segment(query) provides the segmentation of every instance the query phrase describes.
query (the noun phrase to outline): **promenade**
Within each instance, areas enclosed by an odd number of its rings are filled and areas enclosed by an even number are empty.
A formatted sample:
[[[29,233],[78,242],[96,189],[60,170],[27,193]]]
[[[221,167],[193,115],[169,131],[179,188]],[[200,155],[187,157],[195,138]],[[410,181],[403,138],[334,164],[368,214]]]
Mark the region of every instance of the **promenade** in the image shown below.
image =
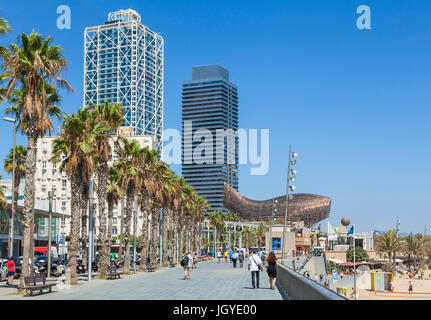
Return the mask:
[[[113,280],[94,280],[90,282],[85,281],[69,289],[60,291],[54,288],[54,292],[35,296],[11,295],[0,296],[0,300],[109,300],[113,299],[126,300],[243,300],[282,300],[283,296],[278,289],[274,290],[269,289],[269,281],[266,271],[260,273],[260,289],[252,289],[250,272],[248,272],[246,263],[243,268],[233,268],[231,263],[211,261],[199,262],[197,269],[192,269],[191,280],[184,280],[183,267],[163,268],[151,273],[143,272],[126,276],[122,274],[121,279]]]

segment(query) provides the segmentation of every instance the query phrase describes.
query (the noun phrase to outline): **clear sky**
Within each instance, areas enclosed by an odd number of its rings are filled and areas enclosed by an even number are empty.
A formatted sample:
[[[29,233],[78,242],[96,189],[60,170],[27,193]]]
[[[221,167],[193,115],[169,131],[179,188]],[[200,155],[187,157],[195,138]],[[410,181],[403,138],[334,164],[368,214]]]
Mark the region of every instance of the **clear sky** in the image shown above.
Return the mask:
[[[76,93],[63,93],[62,109],[72,113],[82,106],[83,66],[83,35],[85,27],[104,24],[110,11],[131,8],[141,13],[143,23],[163,36],[165,41],[165,128],[181,128],[181,81],[191,79],[191,68],[198,65],[219,64],[230,70],[230,80],[239,87],[240,128],[268,128],[270,132],[270,171],[264,176],[250,176],[248,165],[240,165],[240,192],[249,198],[261,200],[281,195],[286,192],[288,145],[292,144],[298,153],[296,191],[300,193],[314,193],[332,197],[331,223],[338,224],[342,216],[349,216],[359,231],[383,230],[395,227],[395,217],[400,216],[402,232],[423,232],[425,223],[430,225],[431,163],[430,137],[431,103],[431,2],[423,0],[357,0],[295,0],[267,1],[219,0],[101,1],[87,0],[35,1],[23,0],[18,2],[5,0],[0,5],[0,15],[12,24],[13,33],[0,38],[0,46],[15,41],[19,33],[35,30],[54,37],[56,43],[65,48],[69,66],[64,76],[75,89]],[[0,125],[0,159],[4,158],[12,144],[12,125],[3,121]],[[68,5],[71,9],[71,30],[59,30],[56,26],[58,5]],[[356,7],[365,4],[371,8],[371,30],[358,30]],[[26,143],[25,137],[19,136],[18,143]],[[175,170],[180,174],[180,166],[173,166]],[[4,179],[9,176],[0,169]]]

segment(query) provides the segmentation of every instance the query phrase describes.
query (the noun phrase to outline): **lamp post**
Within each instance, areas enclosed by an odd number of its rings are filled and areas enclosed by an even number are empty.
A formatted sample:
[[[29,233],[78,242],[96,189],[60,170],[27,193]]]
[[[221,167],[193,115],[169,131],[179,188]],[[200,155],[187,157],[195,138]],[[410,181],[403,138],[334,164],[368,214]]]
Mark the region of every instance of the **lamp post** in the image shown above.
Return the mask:
[[[354,298],[356,301],[357,297],[356,278],[356,263],[355,246],[356,248],[355,242],[355,238],[354,234],[355,230],[354,225],[352,225],[353,230],[352,234],[353,242],[353,250],[354,276]],[[342,225],[347,227],[350,223],[350,219],[345,217],[341,220]]]
[[[134,273],[136,273],[136,248],[137,230],[137,198],[135,195],[134,200],[134,208],[133,212],[134,216],[134,227],[133,232],[134,236],[133,247],[133,265]]]
[[[48,268],[47,272],[47,276],[50,277],[51,275],[51,252],[52,232],[52,203],[53,197],[54,195],[52,191],[49,191],[48,193],[49,205],[49,210],[48,229],[48,259],[47,268]]]
[[[90,177],[89,192],[89,246],[88,251],[89,249],[88,258],[88,281],[92,281],[92,273],[93,251],[93,230],[94,226],[93,213],[93,185],[94,177]]]
[[[282,260],[284,259],[285,255],[285,250],[286,228],[287,223],[288,207],[288,201],[290,200],[289,189],[293,192],[296,188],[295,186],[290,186],[290,180],[295,181],[295,178],[296,170],[291,170],[291,166],[295,166],[296,162],[295,158],[299,155],[296,153],[291,151],[291,145],[289,145],[289,151],[288,172],[287,178],[286,195],[286,205],[283,230],[282,247],[281,245],[282,251]]]
[[[270,241],[269,246],[271,252],[272,250],[272,231],[274,226],[274,222],[277,211],[276,204],[277,206],[278,200],[276,199],[274,199],[273,202],[272,220],[272,222],[270,232]]]
[[[12,202],[9,223],[9,240],[8,242],[9,252],[8,256],[11,257],[13,256],[13,242],[14,222],[14,215],[16,208],[14,207],[15,205],[15,191],[14,193],[15,185],[15,166],[16,168],[15,160],[16,138],[16,119],[11,118],[7,117],[4,117],[3,120],[14,123],[13,130],[13,149],[12,170]]]

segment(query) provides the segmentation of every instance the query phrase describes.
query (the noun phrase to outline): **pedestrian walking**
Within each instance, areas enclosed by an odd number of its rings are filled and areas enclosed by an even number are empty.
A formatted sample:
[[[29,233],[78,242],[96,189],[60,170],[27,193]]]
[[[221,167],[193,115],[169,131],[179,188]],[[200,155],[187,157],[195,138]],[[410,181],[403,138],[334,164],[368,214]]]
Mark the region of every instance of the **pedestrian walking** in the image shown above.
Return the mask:
[[[342,280],[343,279],[343,275],[344,275],[342,271],[340,274],[340,279]]]
[[[189,279],[190,281],[190,269],[192,268],[193,258],[190,252],[188,252],[183,258],[181,262],[182,267],[183,265],[184,271],[184,280]]]
[[[240,268],[243,268],[244,254],[242,250],[239,250],[238,258],[240,263]]]
[[[267,258],[266,259],[266,260],[268,263],[267,271],[269,279],[270,285],[270,289],[275,290],[275,286],[277,274],[277,271],[278,261],[273,251],[271,251],[271,252]]]
[[[9,260],[5,265],[6,269],[7,267],[8,274],[7,283],[9,286],[12,285],[13,280],[15,272],[15,263],[12,256]]]
[[[256,250],[253,250],[252,254],[249,259],[248,262],[248,270],[251,272],[252,282],[253,289],[258,288],[259,288],[259,273],[263,270],[262,266],[262,262],[259,256],[258,255]]]
[[[230,249],[228,254],[229,256],[229,260],[232,264],[232,257],[233,253]]]
[[[193,260],[193,268],[196,269],[198,264],[198,257],[196,253],[194,253]]]
[[[236,268],[238,257],[238,253],[236,252],[232,254],[233,269],[234,268]]]
[[[218,262],[219,264],[220,262],[221,257],[221,253],[219,250],[217,254]]]
[[[320,279],[320,281],[318,282],[322,283],[323,278],[323,274],[321,273],[319,277]]]
[[[226,250],[224,253],[225,262],[227,263],[228,261],[227,260],[228,254]]]
[[[409,289],[408,287],[409,294],[412,294],[413,292],[413,286],[410,280],[409,283]]]
[[[316,282],[318,281],[318,276],[316,272],[314,277]]]

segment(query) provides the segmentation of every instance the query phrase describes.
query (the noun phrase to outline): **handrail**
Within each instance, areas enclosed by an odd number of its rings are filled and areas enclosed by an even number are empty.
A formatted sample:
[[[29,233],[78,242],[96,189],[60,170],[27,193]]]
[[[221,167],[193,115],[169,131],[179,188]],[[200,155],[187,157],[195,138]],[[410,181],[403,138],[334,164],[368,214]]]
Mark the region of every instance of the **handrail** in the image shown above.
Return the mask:
[[[283,265],[279,264],[277,268],[277,280],[283,290],[290,299],[295,300],[348,300],[347,298],[332,291],[296,272]]]

